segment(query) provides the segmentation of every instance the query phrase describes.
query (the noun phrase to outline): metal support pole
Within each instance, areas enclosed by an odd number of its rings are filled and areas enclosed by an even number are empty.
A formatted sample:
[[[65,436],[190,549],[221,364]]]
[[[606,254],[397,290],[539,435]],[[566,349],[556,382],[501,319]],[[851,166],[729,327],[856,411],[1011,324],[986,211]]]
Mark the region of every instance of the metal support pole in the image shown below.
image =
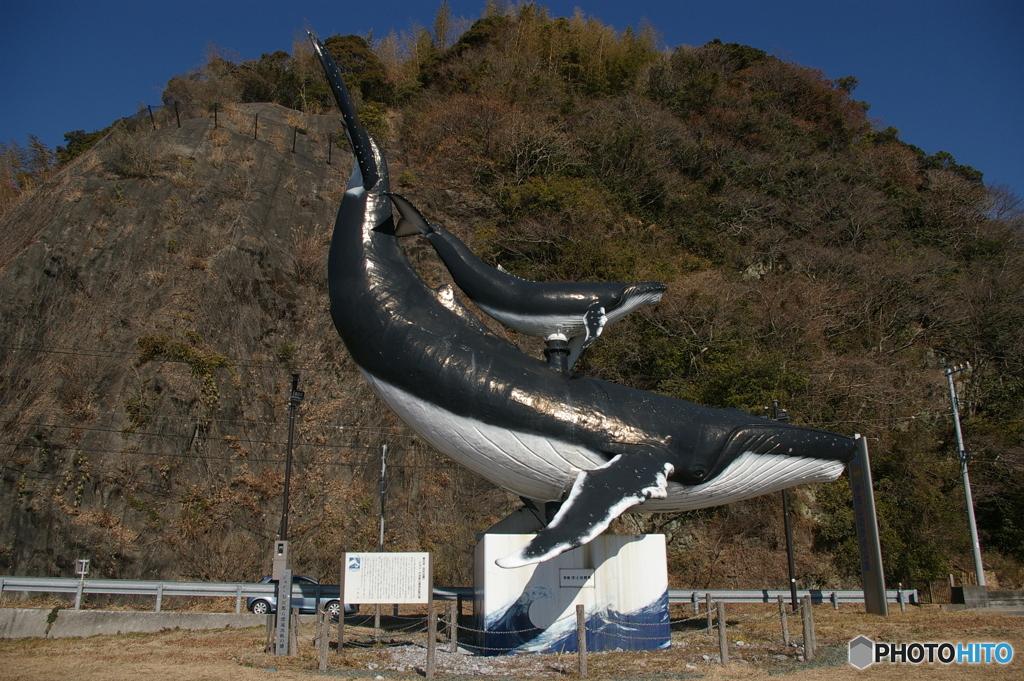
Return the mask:
[[[788,571],[792,609],[796,611],[798,607],[798,601],[795,570],[795,560],[792,535],[792,531],[787,489],[782,489],[782,497],[784,528],[785,533],[788,564]],[[787,422],[791,420],[786,409],[780,408],[778,399],[773,399],[771,407],[766,407],[765,410],[770,412],[769,419],[773,421]]]
[[[382,456],[380,480],[380,501],[379,506],[380,510],[379,531],[379,546],[378,551],[383,553],[384,549],[385,523],[385,506],[386,484],[386,463],[387,445],[382,445]]]
[[[865,611],[869,614],[888,616],[888,606],[877,516],[874,499],[873,486],[867,439],[859,434],[854,435],[858,454],[847,465],[849,475],[865,601]]]
[[[560,334],[556,336],[546,339],[546,346],[544,349],[544,354],[547,359],[548,363],[558,368],[564,372],[569,372],[569,357],[570,349],[566,337]]]
[[[77,611],[81,609],[84,591],[84,580],[89,571],[90,559],[78,559],[76,563],[76,571],[80,578],[77,587],[74,608]]]
[[[296,153],[297,127],[293,127],[293,138],[292,153]]]
[[[958,454],[963,482],[972,547],[978,586],[986,586],[984,570],[975,516],[973,500],[967,465],[969,458],[964,444],[960,421],[958,399],[953,379],[954,374],[970,367],[969,363],[945,369],[951,401],[954,426],[957,440]]]
[[[792,532],[787,489],[782,489],[782,499],[784,526],[786,538],[786,542],[788,562],[788,569],[792,610],[795,612],[798,608],[798,601],[795,568],[795,560],[792,537]]]
[[[347,556],[347,552],[341,552],[340,570],[339,591],[339,599],[342,605],[338,618],[337,631],[338,646],[337,647],[337,655],[343,655],[343,650],[345,634],[344,630],[345,624],[345,619],[344,604],[348,602],[346,599],[345,580]]]

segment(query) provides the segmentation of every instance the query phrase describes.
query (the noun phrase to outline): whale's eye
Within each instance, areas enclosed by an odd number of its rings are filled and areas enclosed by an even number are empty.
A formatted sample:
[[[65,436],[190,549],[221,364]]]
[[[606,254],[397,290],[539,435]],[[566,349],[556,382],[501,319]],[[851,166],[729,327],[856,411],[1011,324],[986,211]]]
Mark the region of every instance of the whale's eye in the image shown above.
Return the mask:
[[[704,481],[707,475],[707,470],[703,465],[698,465],[688,469],[685,473],[684,478],[685,484],[696,484]]]

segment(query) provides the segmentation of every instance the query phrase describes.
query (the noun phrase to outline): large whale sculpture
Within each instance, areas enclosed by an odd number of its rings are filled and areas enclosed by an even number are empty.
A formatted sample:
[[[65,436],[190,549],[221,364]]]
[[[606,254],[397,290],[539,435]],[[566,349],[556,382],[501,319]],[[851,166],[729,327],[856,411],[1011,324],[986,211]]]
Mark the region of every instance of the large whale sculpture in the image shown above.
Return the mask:
[[[543,561],[592,540],[622,513],[639,504],[651,512],[693,509],[736,501],[804,483],[836,479],[854,453],[854,440],[836,434],[763,420],[737,410],[714,409],[565,372],[526,354],[502,339],[482,331],[449,290],[433,291],[424,284],[400,249],[392,210],[387,165],[379,147],[358,121],[337,65],[319,41],[310,36],[336,97],[355,156],[354,170],[339,210],[329,251],[328,274],[332,320],[355,362],[378,396],[415,432],[439,450],[494,483],[524,497],[541,501],[564,501],[551,523],[520,551],[497,562],[505,568]]]
[[[524,279],[492,267],[481,260],[461,241],[441,226],[427,221],[409,200],[399,194],[389,194],[400,216],[396,229],[397,236],[419,232],[425,236],[447,268],[456,284],[478,307],[495,319],[521,333],[542,338],[551,345],[553,340],[567,343],[566,369],[571,369],[584,349],[596,340],[605,327],[642,306],[659,302],[666,287],[664,283],[652,281],[630,284],[606,282],[537,282]]]

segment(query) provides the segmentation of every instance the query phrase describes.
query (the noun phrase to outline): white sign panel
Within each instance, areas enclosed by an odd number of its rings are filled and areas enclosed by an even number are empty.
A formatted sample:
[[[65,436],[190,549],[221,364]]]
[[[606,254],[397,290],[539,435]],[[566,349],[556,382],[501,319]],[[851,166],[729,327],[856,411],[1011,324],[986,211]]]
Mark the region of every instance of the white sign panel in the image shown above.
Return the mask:
[[[421,604],[430,602],[432,594],[430,553],[344,553],[344,602],[354,604]]]
[[[594,569],[571,569],[561,568],[559,571],[560,583],[560,587],[567,588],[594,588],[594,583],[593,579],[594,573]]]

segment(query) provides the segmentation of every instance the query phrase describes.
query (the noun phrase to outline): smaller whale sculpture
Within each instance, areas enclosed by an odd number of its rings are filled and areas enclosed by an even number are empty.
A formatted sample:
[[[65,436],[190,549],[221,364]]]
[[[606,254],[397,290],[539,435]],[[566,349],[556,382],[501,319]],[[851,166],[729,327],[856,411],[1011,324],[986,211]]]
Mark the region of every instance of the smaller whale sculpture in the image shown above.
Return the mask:
[[[428,221],[408,199],[393,192],[388,194],[400,217],[395,226],[395,234],[399,237],[419,233],[425,236],[448,269],[459,288],[481,309],[496,320],[521,333],[542,338],[551,345],[560,341],[568,343],[568,357],[565,370],[571,369],[585,349],[597,339],[605,327],[642,306],[658,303],[667,287],[664,283],[652,281],[630,284],[606,282],[537,282],[524,279],[489,265],[476,256],[465,244],[441,226]]]

